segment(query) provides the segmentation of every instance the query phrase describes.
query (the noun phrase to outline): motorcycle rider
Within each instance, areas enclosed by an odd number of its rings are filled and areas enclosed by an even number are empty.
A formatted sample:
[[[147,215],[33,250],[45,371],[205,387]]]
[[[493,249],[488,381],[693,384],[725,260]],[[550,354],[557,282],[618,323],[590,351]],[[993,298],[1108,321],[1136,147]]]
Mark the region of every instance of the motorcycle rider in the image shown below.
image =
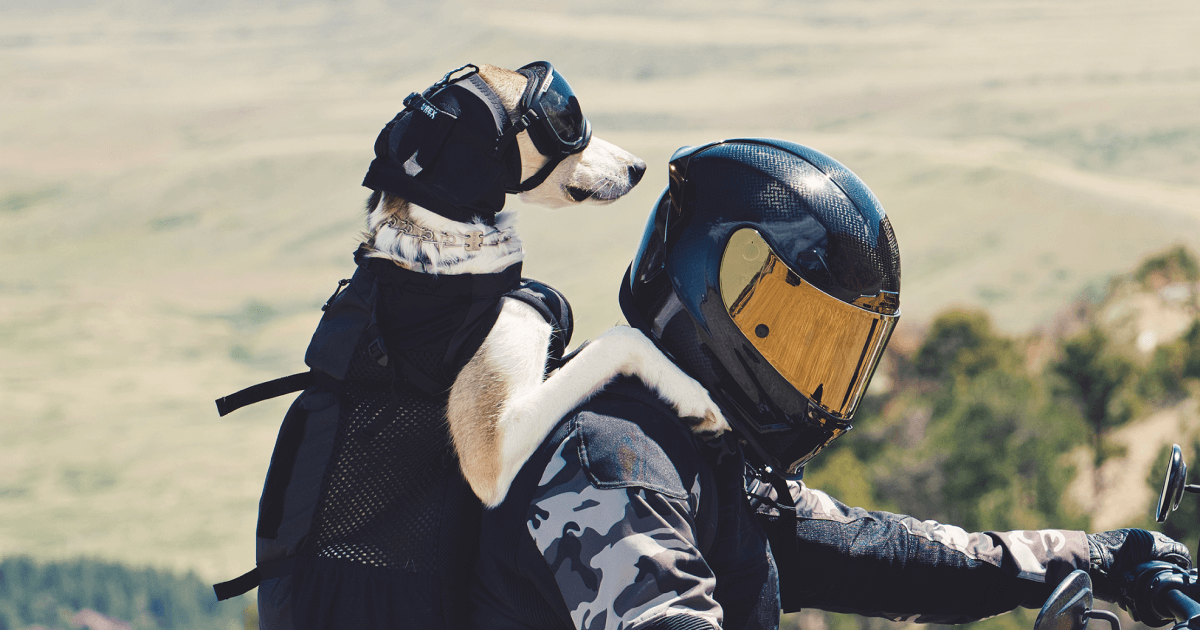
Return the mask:
[[[813,149],[778,140],[738,139],[679,150],[670,161],[670,181],[647,224],[644,238],[620,289],[625,317],[714,396],[735,432],[702,441],[639,380],[620,379],[563,419],[519,473],[503,503],[484,515],[481,555],[472,591],[473,625],[482,628],[642,628],[646,629],[776,628],[780,614],[806,607],[921,622],[960,623],[999,614],[1019,606],[1038,607],[1070,570],[1088,569],[1098,598],[1117,602],[1151,625],[1166,623],[1127,589],[1130,569],[1152,558],[1189,567],[1187,547],[1157,533],[1129,529],[1097,534],[1057,530],[970,533],[951,525],[847,506],[799,480],[805,463],[846,430],[899,316],[899,256],[894,234],[881,206],[863,182],[839,163]]]

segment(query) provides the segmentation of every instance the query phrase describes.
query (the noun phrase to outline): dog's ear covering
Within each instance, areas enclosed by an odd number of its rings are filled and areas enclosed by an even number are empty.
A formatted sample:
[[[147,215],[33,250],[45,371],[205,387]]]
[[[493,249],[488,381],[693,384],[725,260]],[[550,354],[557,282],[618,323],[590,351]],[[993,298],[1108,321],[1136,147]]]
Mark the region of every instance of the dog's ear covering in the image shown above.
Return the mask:
[[[376,158],[372,163],[363,184],[369,188],[389,192],[456,221],[469,221],[476,216],[490,222],[503,207],[505,200],[505,183],[511,170],[507,157],[494,155],[498,133],[492,113],[487,104],[466,89],[453,85],[435,93],[429,100],[417,95],[410,107],[396,116],[382,131],[376,143]]]

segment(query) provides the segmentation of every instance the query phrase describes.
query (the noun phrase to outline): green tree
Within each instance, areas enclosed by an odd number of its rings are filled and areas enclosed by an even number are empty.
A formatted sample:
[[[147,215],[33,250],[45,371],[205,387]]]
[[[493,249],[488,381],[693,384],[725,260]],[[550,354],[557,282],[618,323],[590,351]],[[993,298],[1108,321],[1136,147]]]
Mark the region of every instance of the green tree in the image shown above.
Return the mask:
[[[1064,392],[1079,405],[1094,434],[1097,464],[1104,458],[1105,448],[1103,440],[1105,429],[1122,424],[1132,418],[1136,411],[1138,398],[1128,395],[1127,388],[1136,382],[1134,364],[1127,358],[1112,351],[1107,335],[1097,327],[1093,326],[1083,333],[1064,342],[1061,347],[1062,357],[1052,365],[1052,372],[1060,377],[1065,385]]]
[[[1180,338],[1171,343],[1159,346],[1155,351],[1144,374],[1139,383],[1139,391],[1144,397],[1161,402],[1169,402],[1183,397],[1187,393],[1185,384],[1188,379],[1200,378],[1200,318],[1197,318]]]
[[[926,378],[941,379],[960,377],[972,378],[985,371],[999,367],[1014,358],[1012,341],[994,334],[990,319],[985,313],[970,311],[952,311],[938,317],[933,323],[915,358],[917,373]]]
[[[1073,471],[1061,461],[1061,455],[1081,440],[1084,434],[1076,417],[1055,406],[1039,383],[1020,371],[996,368],[970,379],[961,379],[936,407],[925,456],[938,462],[941,469],[940,511],[948,521],[973,530],[1081,526],[1083,521],[1065,511],[1060,498]]]

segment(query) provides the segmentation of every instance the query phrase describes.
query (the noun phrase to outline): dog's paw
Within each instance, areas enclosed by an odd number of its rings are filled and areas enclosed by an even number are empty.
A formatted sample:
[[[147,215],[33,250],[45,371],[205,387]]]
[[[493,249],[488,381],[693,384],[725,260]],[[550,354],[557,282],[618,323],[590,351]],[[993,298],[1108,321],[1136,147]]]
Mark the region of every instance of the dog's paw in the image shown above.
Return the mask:
[[[722,413],[703,388],[699,388],[695,398],[686,403],[678,403],[670,400],[660,392],[659,396],[672,406],[694,434],[704,440],[709,440],[717,437],[730,430],[730,426]]]
[[[653,342],[640,331],[629,327],[615,327],[604,334],[597,342],[619,343],[626,353],[627,366],[623,373],[635,375],[655,391],[660,398],[674,409],[677,414],[687,422],[694,433],[704,439],[710,439],[730,430],[730,426],[718,407],[704,387],[685,373],[654,346]]]
[[[685,416],[682,418],[689,426],[693,433],[703,440],[707,441],[718,437],[730,430],[730,427],[725,419],[718,411],[708,413],[703,417]]]

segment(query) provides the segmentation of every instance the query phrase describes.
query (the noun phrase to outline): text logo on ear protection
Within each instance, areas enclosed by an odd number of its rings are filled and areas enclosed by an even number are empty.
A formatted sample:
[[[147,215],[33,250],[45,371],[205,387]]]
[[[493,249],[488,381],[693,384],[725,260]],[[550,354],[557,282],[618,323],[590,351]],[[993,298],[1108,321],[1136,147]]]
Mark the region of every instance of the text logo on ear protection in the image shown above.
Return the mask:
[[[435,119],[438,112],[433,106],[427,103],[420,103],[420,110],[430,118]]]

